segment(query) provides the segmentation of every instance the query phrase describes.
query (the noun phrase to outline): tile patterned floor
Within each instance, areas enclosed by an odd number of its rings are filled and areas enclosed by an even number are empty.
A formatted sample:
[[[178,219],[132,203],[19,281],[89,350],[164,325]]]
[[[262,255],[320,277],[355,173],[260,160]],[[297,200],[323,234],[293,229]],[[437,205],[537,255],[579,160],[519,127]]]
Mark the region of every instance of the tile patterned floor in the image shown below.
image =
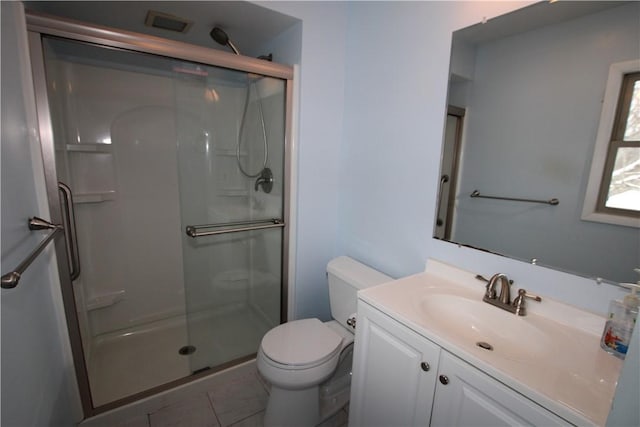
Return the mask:
[[[164,407],[152,413],[139,415],[123,422],[113,427],[262,427],[264,412],[268,398],[268,387],[259,376],[253,364],[246,368],[239,369],[232,377],[212,386],[208,391],[198,394],[189,399],[174,403]],[[321,423],[319,427],[346,427],[348,422],[348,413],[346,407],[327,420]]]

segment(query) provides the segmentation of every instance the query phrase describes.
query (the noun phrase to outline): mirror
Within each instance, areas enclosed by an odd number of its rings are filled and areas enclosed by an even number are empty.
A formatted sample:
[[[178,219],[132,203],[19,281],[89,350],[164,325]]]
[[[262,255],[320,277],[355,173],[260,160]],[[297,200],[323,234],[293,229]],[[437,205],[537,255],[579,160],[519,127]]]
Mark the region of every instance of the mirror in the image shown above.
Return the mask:
[[[540,3],[453,33],[448,100],[448,110],[439,187],[439,203],[434,234],[436,238],[587,277],[594,277],[616,282],[634,282],[639,279],[632,269],[640,267],[640,228],[585,221],[581,216],[610,64],[637,59],[640,55],[640,2],[564,2]],[[545,203],[557,198],[558,204]],[[515,201],[501,198],[528,199]]]

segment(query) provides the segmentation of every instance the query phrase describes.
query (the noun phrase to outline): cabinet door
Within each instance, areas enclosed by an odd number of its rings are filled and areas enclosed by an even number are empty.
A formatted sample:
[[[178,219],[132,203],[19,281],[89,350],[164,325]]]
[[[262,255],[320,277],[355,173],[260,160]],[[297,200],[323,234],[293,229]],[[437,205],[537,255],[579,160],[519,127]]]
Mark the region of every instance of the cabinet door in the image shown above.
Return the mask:
[[[431,427],[440,427],[471,426],[475,427],[524,426],[544,426],[571,425],[557,416],[460,359],[443,350],[441,353],[436,391],[431,422]]]
[[[427,426],[430,419],[440,348],[411,330],[363,302],[358,301],[358,313],[354,353],[349,425],[367,427],[384,426]]]

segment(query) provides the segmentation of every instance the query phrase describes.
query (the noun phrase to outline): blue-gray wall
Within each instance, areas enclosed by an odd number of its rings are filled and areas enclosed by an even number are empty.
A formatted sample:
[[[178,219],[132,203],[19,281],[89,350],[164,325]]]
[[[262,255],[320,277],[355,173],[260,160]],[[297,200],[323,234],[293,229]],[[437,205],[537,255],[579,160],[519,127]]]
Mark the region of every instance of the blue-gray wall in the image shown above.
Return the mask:
[[[71,426],[78,417],[73,392],[75,386],[66,330],[62,319],[60,298],[51,247],[38,258],[23,275],[18,286],[12,290],[1,290],[1,366],[2,374],[1,401],[2,405],[1,422],[2,426]],[[37,131],[34,127],[33,92],[30,85],[30,67],[26,51],[26,32],[21,2],[1,2],[2,79],[1,94],[2,111],[1,150],[1,228],[2,238],[1,257],[3,273],[16,266],[41,240],[44,232],[28,232],[27,218],[36,215],[48,218],[45,205],[39,202],[43,186]]]

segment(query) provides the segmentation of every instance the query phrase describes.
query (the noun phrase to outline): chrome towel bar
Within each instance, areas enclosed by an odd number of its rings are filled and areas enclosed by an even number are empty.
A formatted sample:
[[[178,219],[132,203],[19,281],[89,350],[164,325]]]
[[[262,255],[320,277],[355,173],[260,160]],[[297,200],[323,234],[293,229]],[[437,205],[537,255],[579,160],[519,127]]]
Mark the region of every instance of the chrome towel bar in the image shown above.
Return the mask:
[[[29,218],[28,226],[30,230],[42,230],[47,229],[51,231],[33,251],[12,271],[1,276],[0,288],[4,289],[11,289],[17,286],[21,277],[24,272],[45,248],[51,240],[55,237],[58,232],[63,230],[63,226],[54,224],[37,217]]]
[[[268,219],[270,220],[252,221],[245,221],[213,224],[195,225],[190,225],[186,227],[186,234],[190,237],[194,238],[199,237],[237,232],[257,230],[280,227],[284,227],[285,223],[279,219]],[[222,228],[222,229],[206,231],[198,231],[201,229],[209,229],[212,228]]]
[[[482,195],[478,190],[474,190],[470,195],[471,198],[483,198],[503,200],[515,201],[535,203],[540,203],[544,204],[555,205],[554,206],[559,204],[559,200],[557,198],[553,198],[548,200],[540,200],[519,198],[503,197]]]

